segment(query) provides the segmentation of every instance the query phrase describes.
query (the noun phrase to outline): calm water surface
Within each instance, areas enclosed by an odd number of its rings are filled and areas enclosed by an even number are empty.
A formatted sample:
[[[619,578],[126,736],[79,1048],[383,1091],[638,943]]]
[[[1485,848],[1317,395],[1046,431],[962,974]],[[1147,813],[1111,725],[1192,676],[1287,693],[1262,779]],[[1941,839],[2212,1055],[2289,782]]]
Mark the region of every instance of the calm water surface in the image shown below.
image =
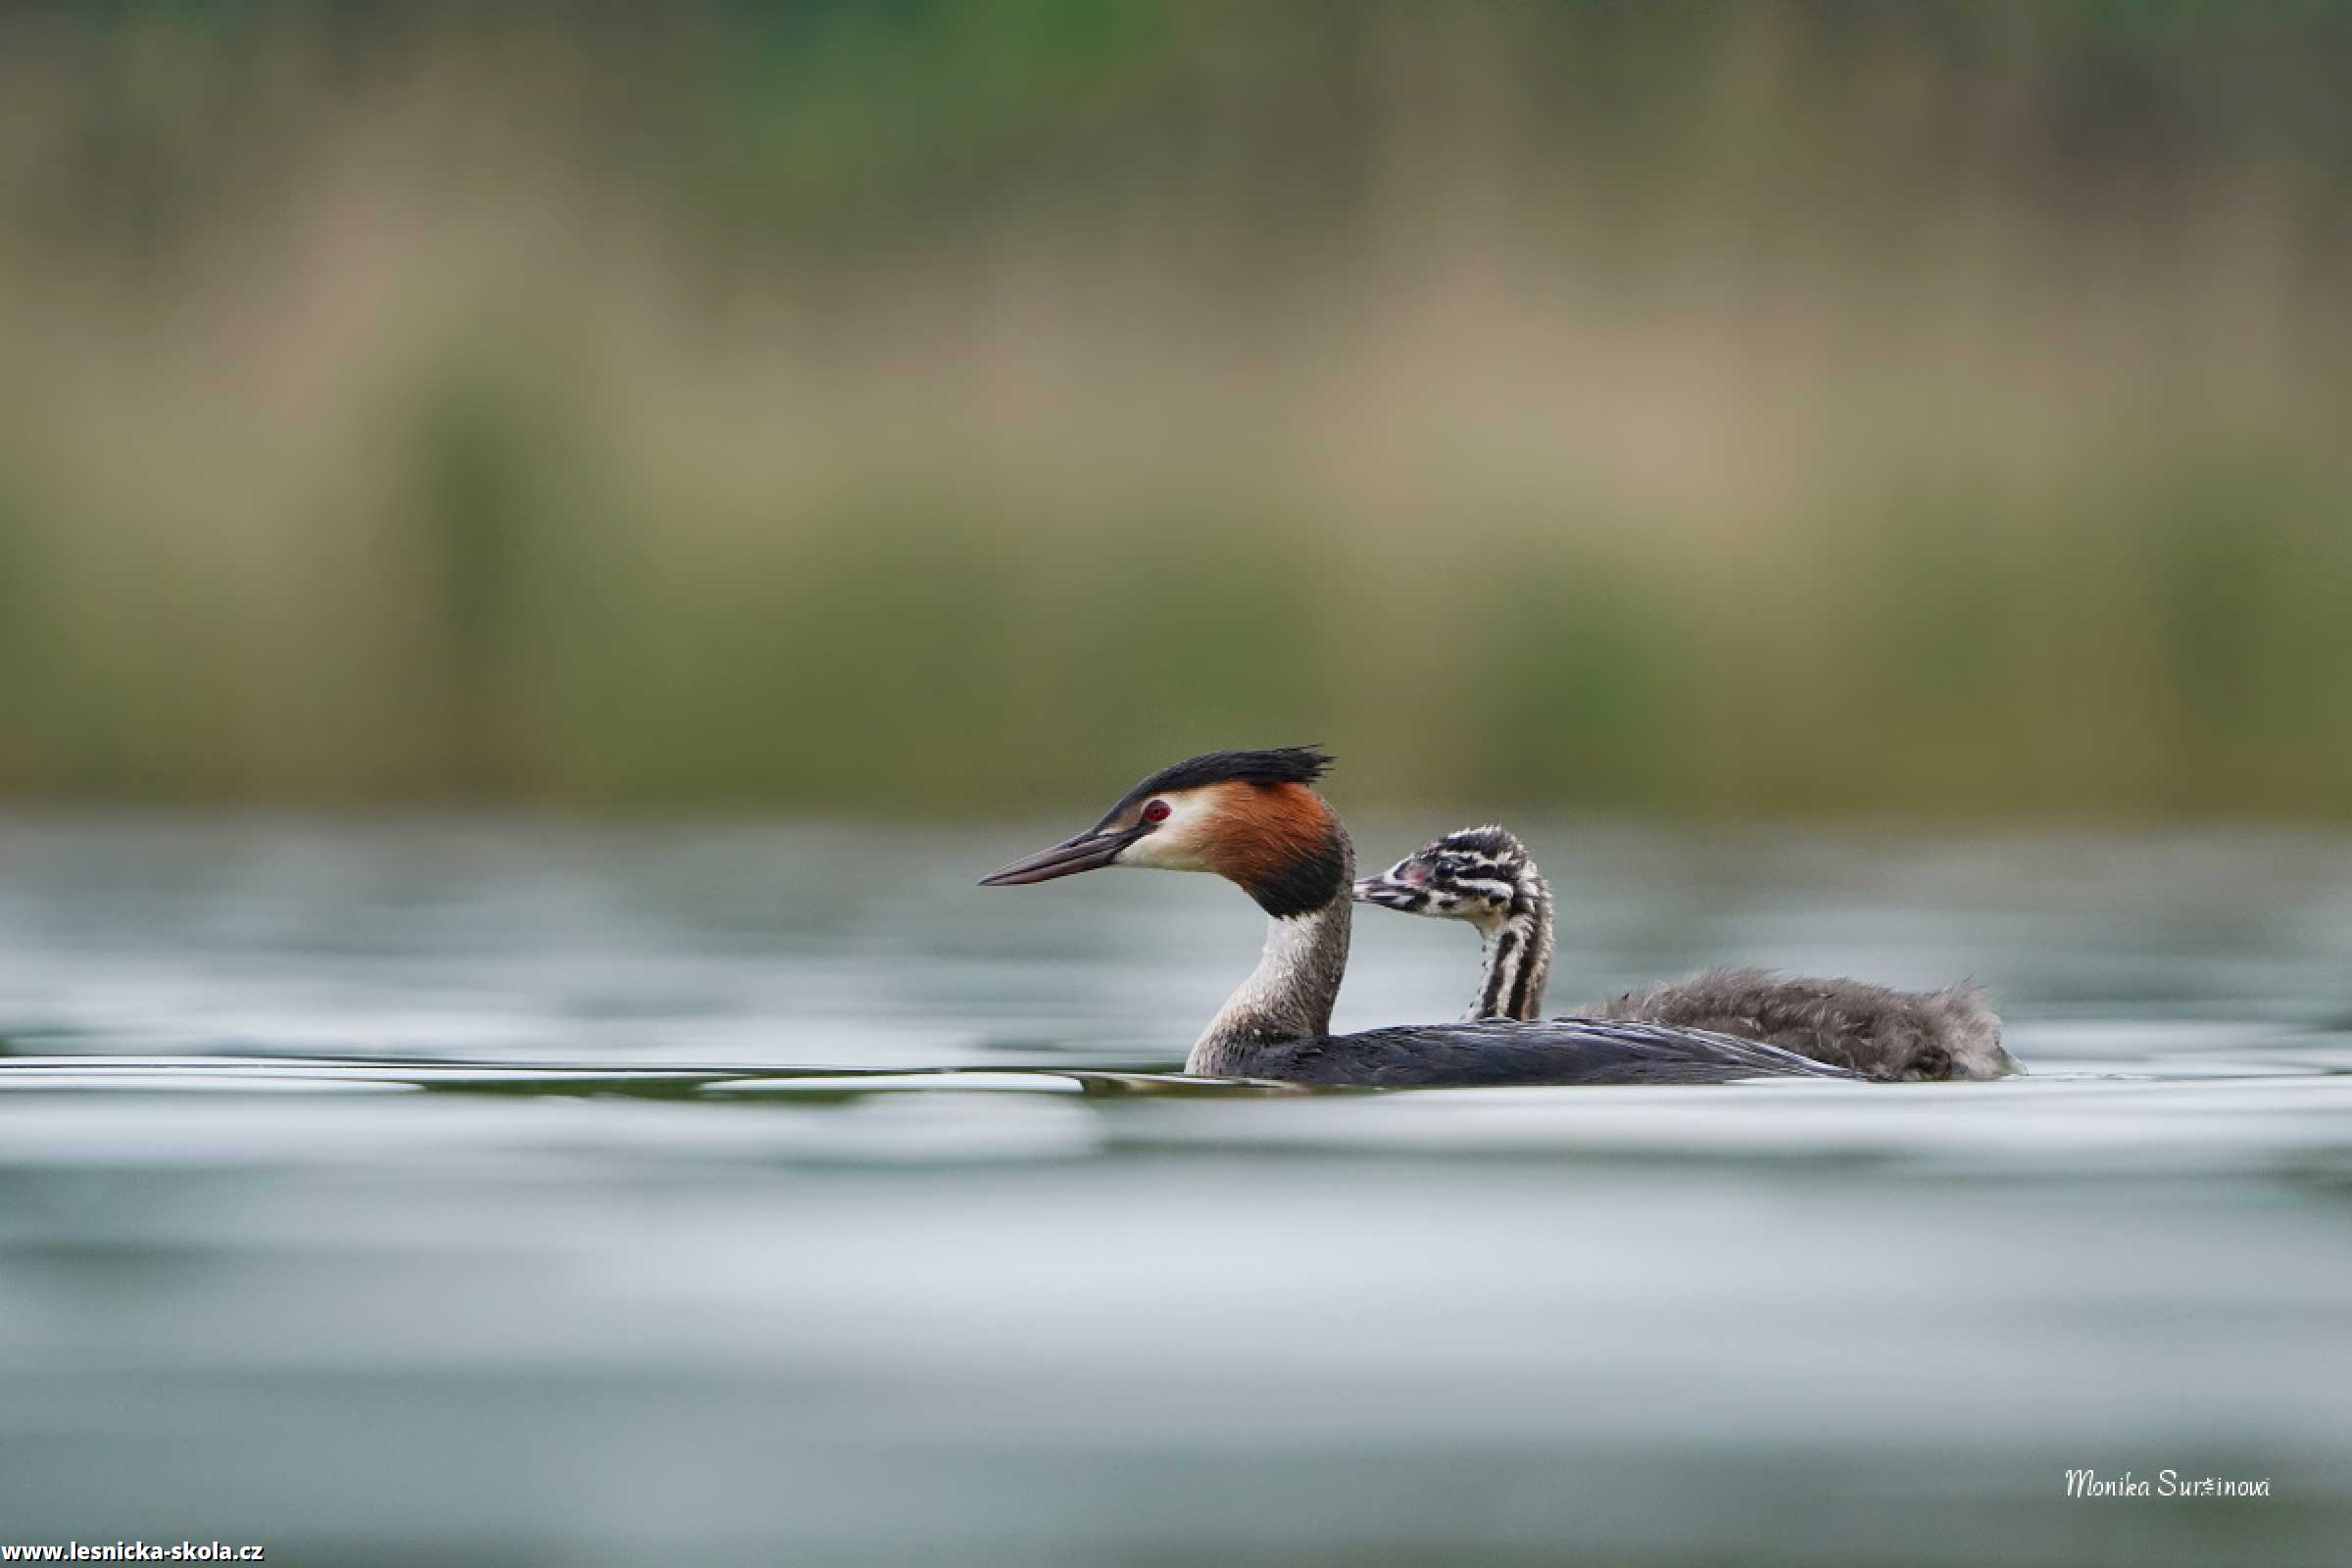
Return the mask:
[[[612,828],[509,819],[351,821],[0,817],[0,1540],[258,1541],[279,1561],[1464,1560],[2050,1563],[2343,1562],[2352,1499],[2352,841],[2289,834],[1922,840],[1525,824],[1565,902],[1554,1006],[1708,962],[1741,960],[1926,985],[1972,974],[1993,990],[2033,1077],[2001,1084],[1294,1094],[1163,1082],[1261,940],[1248,902],[1209,879],[1120,874],[983,893],[970,880],[1069,824],[924,832],[849,826]],[[1367,910],[1340,1025],[1452,1016],[1477,967],[1468,931]],[[2151,1479],[2163,1469],[2272,1483],[2269,1499],[2065,1499],[2068,1467]],[[1366,860],[1401,854],[1445,821],[1359,825]]]

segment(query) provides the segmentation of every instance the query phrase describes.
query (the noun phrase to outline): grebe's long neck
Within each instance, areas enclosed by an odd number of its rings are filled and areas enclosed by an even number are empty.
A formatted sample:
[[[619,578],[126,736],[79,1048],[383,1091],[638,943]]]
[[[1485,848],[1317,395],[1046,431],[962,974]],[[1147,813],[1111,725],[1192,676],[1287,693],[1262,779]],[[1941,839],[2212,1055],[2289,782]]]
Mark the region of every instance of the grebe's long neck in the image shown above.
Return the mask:
[[[1331,826],[1336,848],[1329,901],[1299,913],[1269,915],[1267,942],[1257,967],[1217,1013],[1189,1054],[1187,1073],[1205,1076],[1248,1076],[1252,1050],[1271,1044],[1327,1035],[1348,956],[1351,930],[1354,864],[1351,845],[1335,820]]]
[[[1507,911],[1482,924],[1485,963],[1479,994],[1464,1019],[1494,1018],[1533,1020],[1540,1017],[1554,948],[1553,909],[1549,887],[1531,860],[1526,860],[1512,880],[1513,898]]]

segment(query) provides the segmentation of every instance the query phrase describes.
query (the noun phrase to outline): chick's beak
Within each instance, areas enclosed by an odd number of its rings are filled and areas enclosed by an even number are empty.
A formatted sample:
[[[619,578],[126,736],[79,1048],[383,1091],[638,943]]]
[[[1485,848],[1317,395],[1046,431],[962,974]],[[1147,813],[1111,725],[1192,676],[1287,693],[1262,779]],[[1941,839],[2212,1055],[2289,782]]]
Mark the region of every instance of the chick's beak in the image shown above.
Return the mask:
[[[1020,885],[1042,882],[1109,865],[1123,849],[1143,835],[1142,827],[1123,830],[1094,829],[1013,861],[980,880],[979,885],[984,887]]]
[[[1410,912],[1418,909],[1426,901],[1427,895],[1423,890],[1388,875],[1382,874],[1361,879],[1353,885],[1353,901]]]

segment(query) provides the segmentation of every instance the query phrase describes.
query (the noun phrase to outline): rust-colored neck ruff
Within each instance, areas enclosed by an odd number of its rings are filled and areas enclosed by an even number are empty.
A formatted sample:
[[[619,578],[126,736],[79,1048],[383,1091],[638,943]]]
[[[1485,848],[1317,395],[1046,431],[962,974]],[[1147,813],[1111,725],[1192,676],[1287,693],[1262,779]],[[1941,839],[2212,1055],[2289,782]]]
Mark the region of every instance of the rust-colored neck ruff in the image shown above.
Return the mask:
[[[1215,786],[1215,812],[1203,836],[1202,858],[1209,869],[1243,886],[1271,916],[1298,916],[1348,897],[1351,872],[1345,834],[1330,808],[1310,789],[1298,783],[1259,784],[1237,782]]]

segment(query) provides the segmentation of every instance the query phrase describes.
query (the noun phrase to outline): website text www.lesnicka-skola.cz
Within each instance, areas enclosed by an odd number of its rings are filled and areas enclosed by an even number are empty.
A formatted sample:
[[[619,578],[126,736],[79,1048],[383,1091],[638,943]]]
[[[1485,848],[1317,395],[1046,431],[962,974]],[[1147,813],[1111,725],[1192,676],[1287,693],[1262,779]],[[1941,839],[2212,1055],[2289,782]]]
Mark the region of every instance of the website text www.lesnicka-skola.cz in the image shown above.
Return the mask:
[[[0,1563],[113,1563],[157,1562],[183,1563],[251,1563],[268,1561],[264,1546],[185,1540],[174,1543],[154,1543],[120,1540],[101,1544],[86,1544],[75,1541],[64,1544],[0,1544]]]

